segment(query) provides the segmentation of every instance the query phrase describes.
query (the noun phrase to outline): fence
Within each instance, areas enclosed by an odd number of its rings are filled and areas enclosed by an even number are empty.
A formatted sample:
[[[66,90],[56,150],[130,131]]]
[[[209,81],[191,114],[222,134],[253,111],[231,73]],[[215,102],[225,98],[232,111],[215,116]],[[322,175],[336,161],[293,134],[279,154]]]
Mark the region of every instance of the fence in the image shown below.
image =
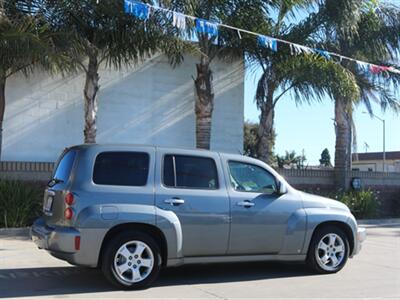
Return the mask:
[[[381,207],[382,215],[392,215],[394,210],[398,213],[400,202],[400,173],[365,172],[357,171],[351,171],[346,174],[346,181],[349,186],[352,178],[360,178],[362,187],[371,189],[380,193],[380,199],[382,203]],[[309,170],[287,169],[279,169],[278,172],[284,176],[289,183],[298,189],[319,192],[335,190],[335,178],[333,170]],[[47,182],[50,178],[54,167],[54,163],[44,162],[0,162],[0,179],[8,179],[35,182],[42,183]]]

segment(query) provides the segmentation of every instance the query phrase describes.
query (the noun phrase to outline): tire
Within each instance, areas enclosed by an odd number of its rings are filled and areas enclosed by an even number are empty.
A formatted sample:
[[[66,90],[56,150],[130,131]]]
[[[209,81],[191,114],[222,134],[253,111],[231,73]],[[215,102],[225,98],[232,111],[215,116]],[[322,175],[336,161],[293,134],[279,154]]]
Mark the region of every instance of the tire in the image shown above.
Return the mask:
[[[160,248],[153,238],[146,233],[132,231],[119,234],[107,243],[102,255],[102,261],[101,268],[104,275],[111,284],[121,289],[131,290],[136,289],[142,289],[150,286],[158,278],[162,263]]]
[[[324,226],[315,232],[309,246],[306,263],[313,271],[322,274],[331,274],[340,271],[346,263],[348,259],[350,250],[348,238],[344,232],[339,228],[335,226]]]

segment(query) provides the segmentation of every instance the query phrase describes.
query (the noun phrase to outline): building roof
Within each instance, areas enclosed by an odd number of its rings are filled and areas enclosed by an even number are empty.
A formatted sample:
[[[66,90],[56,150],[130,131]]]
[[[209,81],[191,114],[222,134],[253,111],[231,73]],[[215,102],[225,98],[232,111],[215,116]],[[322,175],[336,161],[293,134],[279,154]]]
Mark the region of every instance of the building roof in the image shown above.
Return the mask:
[[[378,160],[383,160],[383,152],[369,152],[365,153],[354,153],[353,156],[353,161],[359,161]],[[400,160],[400,151],[393,151],[389,152],[386,152],[386,159],[389,160]],[[358,154],[358,159],[356,159],[356,158]]]

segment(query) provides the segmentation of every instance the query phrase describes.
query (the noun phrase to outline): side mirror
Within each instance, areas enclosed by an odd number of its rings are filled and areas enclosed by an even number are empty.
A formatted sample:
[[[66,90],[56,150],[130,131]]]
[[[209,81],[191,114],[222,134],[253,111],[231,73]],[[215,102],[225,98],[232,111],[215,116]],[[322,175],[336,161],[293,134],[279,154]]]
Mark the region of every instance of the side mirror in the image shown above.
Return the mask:
[[[280,182],[279,187],[279,193],[282,195],[287,193],[288,191],[287,185],[283,182]]]

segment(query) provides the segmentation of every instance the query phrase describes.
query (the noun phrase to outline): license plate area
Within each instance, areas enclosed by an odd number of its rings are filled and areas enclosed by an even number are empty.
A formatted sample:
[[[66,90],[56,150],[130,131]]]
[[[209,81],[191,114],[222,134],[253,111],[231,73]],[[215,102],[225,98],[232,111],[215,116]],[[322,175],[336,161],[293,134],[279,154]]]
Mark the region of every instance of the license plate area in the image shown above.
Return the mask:
[[[47,215],[51,215],[52,208],[53,204],[54,198],[53,196],[48,195],[45,200],[44,203],[43,208],[43,212]]]

